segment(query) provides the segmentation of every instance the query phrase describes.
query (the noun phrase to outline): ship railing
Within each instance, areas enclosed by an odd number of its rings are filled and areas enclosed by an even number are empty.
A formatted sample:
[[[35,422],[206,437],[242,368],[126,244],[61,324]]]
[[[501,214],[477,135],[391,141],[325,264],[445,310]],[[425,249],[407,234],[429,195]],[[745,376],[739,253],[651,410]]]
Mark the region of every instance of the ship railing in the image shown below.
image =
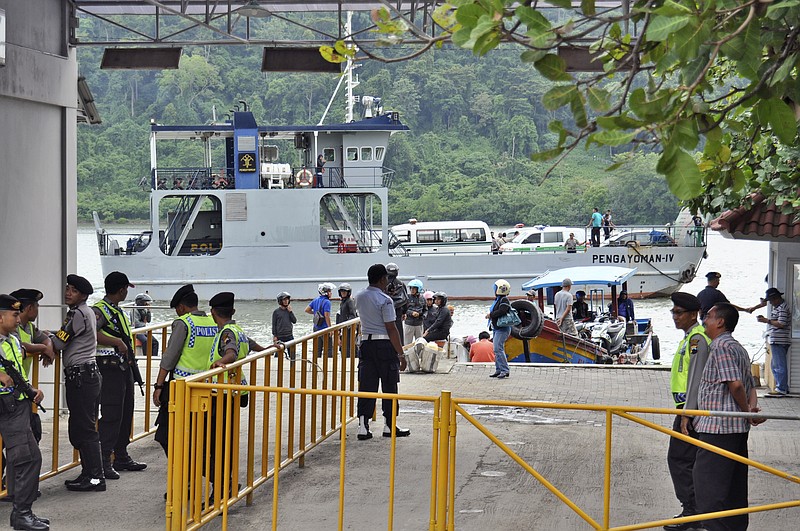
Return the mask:
[[[666,225],[616,225],[612,227],[600,227],[600,246],[640,246],[663,247],[679,246],[686,247],[706,247],[706,226],[677,227],[671,224]],[[584,230],[584,239],[582,243],[591,247],[591,228],[587,226]]]
[[[104,230],[100,233],[97,233],[100,256],[132,255],[142,251],[150,245],[152,238],[152,231],[111,233]]]

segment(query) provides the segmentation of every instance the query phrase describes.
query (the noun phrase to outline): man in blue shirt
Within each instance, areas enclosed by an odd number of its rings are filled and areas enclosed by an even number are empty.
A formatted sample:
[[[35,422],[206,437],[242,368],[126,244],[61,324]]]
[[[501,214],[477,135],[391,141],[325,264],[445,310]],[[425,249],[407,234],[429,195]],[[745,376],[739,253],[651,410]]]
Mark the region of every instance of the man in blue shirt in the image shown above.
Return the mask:
[[[382,264],[373,264],[368,271],[369,286],[356,295],[356,305],[361,321],[361,355],[358,368],[359,380],[359,392],[377,392],[379,381],[383,393],[397,394],[400,372],[407,368],[399,332],[395,324],[396,316],[393,301],[385,292],[389,281],[386,267]],[[359,423],[357,438],[362,441],[373,438],[368,423],[374,414],[376,398],[359,397],[357,406]],[[410,435],[410,430],[392,425],[393,401],[383,398],[382,403],[383,416],[385,417],[384,437],[404,437]]]
[[[594,206],[592,215],[589,224],[587,224],[587,227],[591,227],[591,246],[596,247],[600,247],[600,231],[602,224],[602,216],[599,212],[598,208]]]
[[[336,286],[329,282],[318,285],[318,291],[320,295],[309,303],[305,310],[306,313],[313,315],[313,331],[318,331],[326,329],[331,326],[331,317],[330,319],[331,306],[330,297]],[[322,357],[326,335],[320,335],[316,341],[317,346],[316,349],[317,357]],[[328,357],[333,357],[333,337],[327,336],[328,345],[327,350]]]

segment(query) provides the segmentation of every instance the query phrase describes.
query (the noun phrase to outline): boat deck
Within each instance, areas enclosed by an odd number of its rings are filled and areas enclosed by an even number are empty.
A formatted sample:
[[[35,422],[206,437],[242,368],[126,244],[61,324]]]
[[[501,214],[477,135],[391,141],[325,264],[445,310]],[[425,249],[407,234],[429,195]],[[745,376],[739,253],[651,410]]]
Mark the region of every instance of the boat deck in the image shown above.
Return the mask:
[[[434,395],[445,389],[460,397],[670,407],[669,368],[662,366],[625,367],[603,366],[539,366],[513,365],[510,379],[499,381],[487,378],[493,368],[488,364],[456,364],[444,359],[437,374],[402,374],[401,392]],[[508,458],[483,435],[462,419],[459,423],[456,478],[455,527],[460,530],[515,529],[581,530],[590,528]],[[471,411],[476,417],[595,518],[602,516],[602,490],[604,422],[603,414],[581,411],[563,412],[548,410],[524,412],[485,406]],[[73,471],[41,483],[42,497],[34,506],[35,513],[52,519],[54,529],[98,530],[112,528],[120,530],[164,529],[164,489],[167,461],[157,443],[147,440],[131,445],[131,456],[149,464],[146,472],[123,472],[120,481],[108,481],[108,492],[94,494],[70,493],[63,486],[63,480],[77,475]],[[618,419],[614,421],[614,474],[612,488],[612,525],[668,517],[679,512],[667,470],[666,457],[667,439],[662,435]],[[339,440],[330,440],[307,456],[305,468],[291,467],[280,476],[280,529],[336,529]],[[401,403],[401,424],[412,428],[412,437],[397,440],[398,469],[394,529],[411,531],[428,528],[431,411],[428,404]],[[345,529],[387,529],[386,506],[390,440],[379,436],[369,441],[355,441],[355,424],[349,426]],[[772,420],[750,431],[751,458],[795,474],[800,446],[797,422]],[[236,505],[230,512],[228,529],[257,530],[271,528],[271,483],[256,490],[252,506]],[[797,487],[760,471],[750,469],[750,504],[760,504],[797,498]],[[800,508],[752,514],[750,529],[793,529],[800,518]],[[766,413],[800,415],[799,398],[760,399]],[[654,415],[647,417],[662,425],[669,425],[673,419]],[[0,504],[0,518],[8,518],[10,504]],[[205,528],[222,529],[220,517]]]

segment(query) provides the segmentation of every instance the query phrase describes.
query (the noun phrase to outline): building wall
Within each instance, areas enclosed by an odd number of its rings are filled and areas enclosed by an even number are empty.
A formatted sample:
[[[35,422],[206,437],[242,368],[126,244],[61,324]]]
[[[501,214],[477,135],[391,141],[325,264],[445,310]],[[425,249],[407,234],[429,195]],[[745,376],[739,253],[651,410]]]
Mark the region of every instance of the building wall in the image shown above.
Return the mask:
[[[793,316],[792,329],[792,346],[789,352],[789,385],[791,393],[800,393],[800,242],[796,243],[772,242],[770,246],[770,286],[778,288],[784,294],[784,298],[788,303]]]
[[[0,294],[22,287],[37,288],[45,293],[40,320],[44,328],[57,328],[62,318],[63,287],[66,274],[76,271],[77,194],[76,187],[76,130],[77,68],[75,51],[68,46],[68,9],[65,0],[0,0],[0,8],[6,11],[6,65],[0,68],[0,228],[0,247],[4,255],[0,267]]]

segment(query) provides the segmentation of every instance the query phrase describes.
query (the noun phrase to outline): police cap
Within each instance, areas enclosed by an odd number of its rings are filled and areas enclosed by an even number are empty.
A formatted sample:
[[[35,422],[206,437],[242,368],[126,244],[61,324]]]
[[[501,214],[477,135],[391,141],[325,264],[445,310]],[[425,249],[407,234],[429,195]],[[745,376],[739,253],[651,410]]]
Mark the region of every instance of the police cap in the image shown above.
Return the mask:
[[[234,293],[230,292],[222,292],[215,295],[210,299],[209,304],[211,308],[234,308]]]
[[[674,292],[670,297],[674,305],[688,311],[699,311],[701,308],[701,304],[698,298],[692,294],[681,292]]]
[[[118,271],[114,271],[107,275],[104,282],[105,291],[108,293],[113,293],[124,287],[135,287],[129,280],[126,274]]]
[[[170,308],[175,308],[185,299],[187,295],[195,293],[195,291],[192,284],[187,284],[178,289],[172,298],[170,302]]]
[[[94,291],[92,286],[90,282],[85,278],[81,276],[74,274],[69,274],[67,277],[67,284],[72,286],[81,293],[85,295],[91,295]]]
[[[721,274],[718,272],[710,272],[705,275],[705,276],[708,280],[717,279],[721,278]]]
[[[11,296],[17,299],[22,302],[38,302],[43,298],[43,294],[40,290],[21,288],[23,289],[18,289],[10,293],[10,297]]]
[[[0,311],[19,311],[21,306],[21,302],[14,297],[4,294],[0,294]]]

